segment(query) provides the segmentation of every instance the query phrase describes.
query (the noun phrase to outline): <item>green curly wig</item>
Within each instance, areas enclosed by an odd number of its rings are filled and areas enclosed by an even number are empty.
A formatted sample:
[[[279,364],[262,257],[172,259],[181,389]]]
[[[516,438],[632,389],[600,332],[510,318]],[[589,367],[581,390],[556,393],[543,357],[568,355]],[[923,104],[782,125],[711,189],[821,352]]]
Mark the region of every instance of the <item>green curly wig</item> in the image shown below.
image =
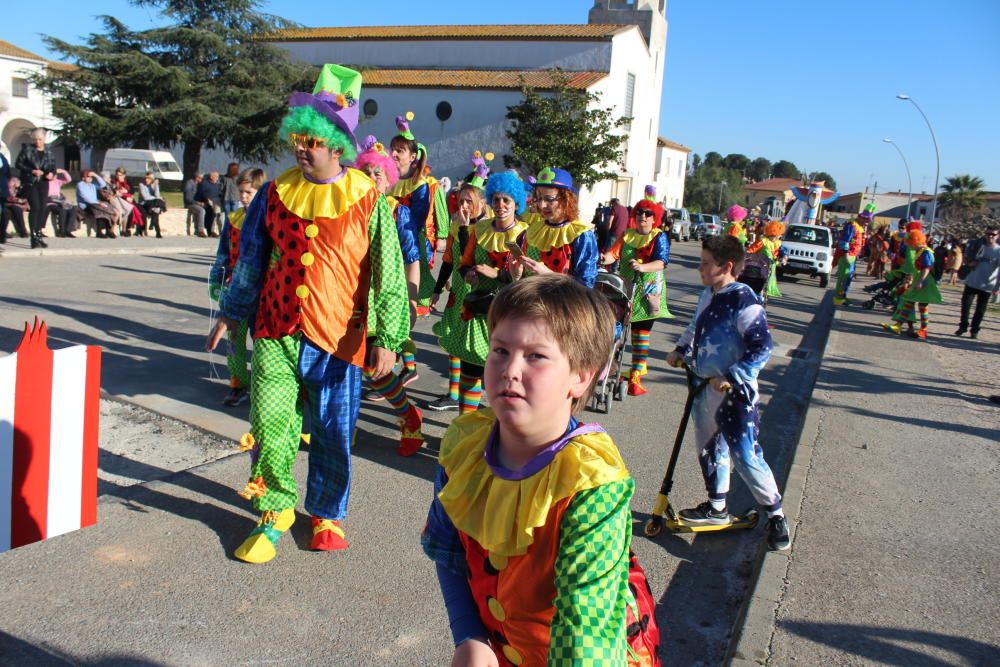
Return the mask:
[[[357,153],[356,148],[346,134],[323,116],[311,106],[298,106],[290,109],[288,113],[284,118],[279,131],[282,136],[287,136],[291,134],[301,134],[325,140],[328,147],[342,150],[341,162],[350,164],[355,160]]]

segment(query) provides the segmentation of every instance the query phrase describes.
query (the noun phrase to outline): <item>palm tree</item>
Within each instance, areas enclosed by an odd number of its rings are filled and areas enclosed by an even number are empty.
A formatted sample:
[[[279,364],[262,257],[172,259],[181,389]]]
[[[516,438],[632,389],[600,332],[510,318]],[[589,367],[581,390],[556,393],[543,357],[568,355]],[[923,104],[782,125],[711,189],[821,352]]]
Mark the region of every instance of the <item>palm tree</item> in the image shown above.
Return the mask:
[[[946,183],[942,187],[942,192],[939,198],[939,204],[947,218],[953,218],[964,219],[983,210],[985,203],[984,182],[982,178],[966,174],[960,174],[946,179]]]

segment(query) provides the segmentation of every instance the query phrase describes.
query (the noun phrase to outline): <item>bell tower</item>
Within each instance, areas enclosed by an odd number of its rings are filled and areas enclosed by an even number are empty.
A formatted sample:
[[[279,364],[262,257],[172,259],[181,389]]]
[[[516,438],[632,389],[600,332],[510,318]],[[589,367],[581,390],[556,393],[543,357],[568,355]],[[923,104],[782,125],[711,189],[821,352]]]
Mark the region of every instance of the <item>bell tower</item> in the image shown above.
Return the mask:
[[[592,24],[628,24],[637,25],[645,38],[651,52],[661,53],[665,47],[667,28],[667,23],[665,18],[666,0],[594,0],[594,4],[588,15],[588,22]]]

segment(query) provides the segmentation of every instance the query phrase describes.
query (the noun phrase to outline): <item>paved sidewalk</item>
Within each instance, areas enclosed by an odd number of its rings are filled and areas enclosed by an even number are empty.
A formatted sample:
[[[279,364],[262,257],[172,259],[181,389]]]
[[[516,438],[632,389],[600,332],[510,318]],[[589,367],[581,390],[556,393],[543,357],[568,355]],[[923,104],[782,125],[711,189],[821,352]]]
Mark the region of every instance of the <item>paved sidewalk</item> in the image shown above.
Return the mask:
[[[999,393],[1000,325],[996,312],[989,313],[979,340],[954,338],[958,290],[946,290],[947,304],[932,308],[932,335],[928,343],[887,334],[879,327],[887,312],[848,308],[837,312],[786,493],[795,535],[790,555],[770,555],[765,559],[732,664],[807,665],[1000,665],[1000,562],[996,550],[1000,540],[1000,490],[996,484],[1000,467],[1000,407],[988,402],[985,395]]]

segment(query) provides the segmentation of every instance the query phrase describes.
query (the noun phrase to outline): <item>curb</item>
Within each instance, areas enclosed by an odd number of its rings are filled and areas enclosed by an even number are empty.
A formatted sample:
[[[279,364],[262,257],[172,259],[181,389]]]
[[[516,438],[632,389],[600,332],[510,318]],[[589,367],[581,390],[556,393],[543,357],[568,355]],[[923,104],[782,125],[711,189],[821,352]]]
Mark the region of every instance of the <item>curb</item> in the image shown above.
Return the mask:
[[[194,253],[199,254],[214,254],[214,250],[203,246],[198,247],[182,246],[147,246],[149,247],[98,248],[29,249],[25,250],[20,249],[0,253],[0,259],[17,259],[47,256],[123,255],[156,255]]]
[[[821,372],[831,336],[835,337],[832,326],[838,312],[832,303],[833,290],[828,290],[817,312],[818,323],[825,329],[818,347],[819,361],[803,370],[805,381],[801,399],[808,406],[798,430],[793,452],[784,462],[783,468],[777,472],[779,479],[784,478],[782,503],[788,520],[792,547],[786,552],[771,553],[763,539],[752,562],[748,590],[732,628],[731,640],[722,664],[740,666],[765,665],[770,655],[770,645],[776,621],[776,615],[787,579],[787,572],[794,553],[794,539],[813,454],[813,444],[821,431],[823,406],[816,406],[812,399],[817,380]]]

